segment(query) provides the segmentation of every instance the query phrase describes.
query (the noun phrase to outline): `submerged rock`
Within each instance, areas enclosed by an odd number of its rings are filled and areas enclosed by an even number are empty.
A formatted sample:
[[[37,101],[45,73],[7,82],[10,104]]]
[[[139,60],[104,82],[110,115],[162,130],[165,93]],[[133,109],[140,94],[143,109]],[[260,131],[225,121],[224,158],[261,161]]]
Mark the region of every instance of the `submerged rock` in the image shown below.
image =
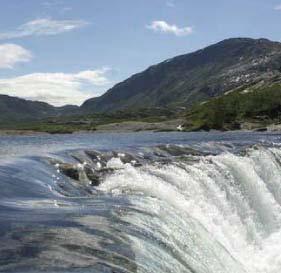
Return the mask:
[[[84,183],[89,184],[93,186],[97,186],[104,180],[106,175],[112,174],[114,171],[114,169],[109,167],[99,168],[101,169],[95,169],[90,166],[91,165],[77,163],[79,164],[63,163],[62,162],[55,160],[50,160],[51,163],[57,168],[58,172],[59,172],[71,179],[81,183],[82,184]]]
[[[139,166],[142,165],[138,159],[136,158],[138,157],[131,155],[133,154],[125,153],[119,153],[113,152],[114,156],[120,158],[120,159],[123,164],[127,164],[127,163],[131,164],[135,166]]]
[[[84,153],[90,158],[92,162],[96,167],[98,169],[105,167],[106,167],[107,163],[113,156],[114,155],[106,153],[102,153],[92,150],[88,150]]]
[[[96,186],[98,186],[100,183],[100,179],[98,175],[96,175],[94,171],[90,168],[86,166],[84,169],[86,175],[89,180],[90,180],[91,184],[91,185]]]
[[[119,158],[120,160],[123,164],[127,164],[128,163],[133,165],[134,166],[141,166],[140,160],[135,156],[129,153],[112,151],[113,152],[109,152],[101,153],[93,150],[89,151],[90,150],[84,152],[91,158],[91,159],[96,165],[100,165],[101,168],[105,168],[108,164],[108,162],[112,160],[112,159]]]
[[[76,166],[72,164],[66,163],[61,163],[63,164],[59,164],[59,169],[62,173],[68,177],[77,181],[79,181],[79,171],[77,167],[78,166]]]
[[[130,164],[136,167],[142,166],[142,163],[139,161],[144,161],[144,159],[134,155],[127,153],[123,153],[114,151],[102,153],[94,150],[88,150],[83,152],[79,151],[71,153],[70,156],[78,163],[66,163],[56,159],[48,159],[48,162],[55,166],[58,173],[60,173],[84,186],[90,185],[93,186],[98,186],[104,180],[106,176],[111,174],[115,171],[123,168],[125,164]]]
[[[155,155],[160,156],[167,156],[167,154],[173,156],[182,156],[186,155],[197,156],[205,156],[210,154],[188,147],[186,147],[175,145],[160,145],[156,147],[161,151],[155,152]],[[164,151],[164,155],[163,153]]]
[[[92,186],[98,186],[102,181],[105,177],[106,175],[111,174],[112,174],[114,170],[110,168],[105,168],[98,170],[94,170],[86,166],[84,169],[85,173],[87,177],[90,181]]]

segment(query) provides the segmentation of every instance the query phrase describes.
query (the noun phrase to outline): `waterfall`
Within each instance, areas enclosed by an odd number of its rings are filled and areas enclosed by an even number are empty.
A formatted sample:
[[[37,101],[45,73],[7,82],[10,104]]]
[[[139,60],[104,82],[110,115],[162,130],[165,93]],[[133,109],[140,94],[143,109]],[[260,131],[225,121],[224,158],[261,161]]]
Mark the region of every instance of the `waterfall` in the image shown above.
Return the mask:
[[[106,179],[98,188],[102,191],[117,196],[124,195],[129,199],[133,207],[138,209],[123,215],[123,219],[131,228],[129,235],[133,245],[139,272],[194,272],[198,273],[221,272],[278,273],[281,269],[281,164],[281,151],[276,148],[251,148],[243,155],[237,155],[230,153],[225,153],[215,156],[205,156],[200,158],[198,162],[192,164],[188,161],[180,160],[167,164],[147,164],[140,168],[136,168],[128,164],[124,164],[123,168]]]
[[[0,272],[96,273],[277,273],[281,272],[281,141],[280,134],[227,133],[157,134],[145,133],[107,136],[97,134],[93,135],[47,136],[40,139],[29,137],[12,138],[12,145],[7,138],[0,146],[0,215]]]

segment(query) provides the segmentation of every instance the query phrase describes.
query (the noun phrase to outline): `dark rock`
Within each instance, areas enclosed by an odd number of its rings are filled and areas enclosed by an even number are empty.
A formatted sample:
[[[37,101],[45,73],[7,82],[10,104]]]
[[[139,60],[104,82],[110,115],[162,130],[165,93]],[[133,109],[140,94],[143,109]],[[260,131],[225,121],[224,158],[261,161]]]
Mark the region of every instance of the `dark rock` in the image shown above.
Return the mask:
[[[93,171],[94,170],[88,167],[85,167],[84,170],[88,179],[91,181],[91,185],[96,186],[98,186],[100,183],[100,176],[96,173]]]
[[[97,170],[96,173],[97,173],[104,176],[110,174],[111,174],[115,171],[114,170],[113,168],[102,168],[104,169]]]
[[[76,166],[72,165],[73,164],[64,163],[63,164],[59,164],[59,169],[62,173],[68,177],[77,181],[79,181],[79,172]]]
[[[168,155],[177,156],[189,155],[196,156],[208,155],[206,153],[199,151],[189,147],[183,147],[175,145],[161,145],[157,147],[162,151],[166,152]]]
[[[263,128],[258,128],[253,131],[257,132],[263,132],[267,131],[267,128],[265,127]]]
[[[142,165],[136,157],[131,154],[127,153],[121,153],[113,152],[114,157],[116,157],[120,158],[121,162],[124,164],[129,163],[135,166],[140,166]]]
[[[85,174],[86,172],[87,178],[91,181],[91,185],[96,186],[97,186],[102,182],[100,181],[104,180],[105,176],[113,173],[114,171],[113,169],[109,168],[103,168],[99,170],[94,170],[91,168],[87,166],[84,168]]]
[[[87,150],[86,152],[85,150],[85,154],[91,159],[93,163],[98,164],[98,162],[101,166],[102,167],[106,167],[107,161],[113,157],[111,154],[111,156],[104,154],[101,153],[93,150]]]

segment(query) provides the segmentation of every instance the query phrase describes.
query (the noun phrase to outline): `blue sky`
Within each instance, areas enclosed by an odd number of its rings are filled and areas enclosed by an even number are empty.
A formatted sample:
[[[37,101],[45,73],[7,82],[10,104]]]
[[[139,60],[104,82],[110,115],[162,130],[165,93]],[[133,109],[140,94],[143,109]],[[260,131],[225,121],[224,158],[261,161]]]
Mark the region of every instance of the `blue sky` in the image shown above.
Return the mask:
[[[12,95],[34,100],[41,100],[57,105],[62,105],[67,103],[80,104],[87,98],[99,95],[118,82],[137,72],[141,71],[151,65],[177,55],[187,53],[229,37],[242,37],[265,38],[280,41],[281,5],[281,0],[216,0],[210,1],[204,0],[8,0],[0,0],[0,93]]]

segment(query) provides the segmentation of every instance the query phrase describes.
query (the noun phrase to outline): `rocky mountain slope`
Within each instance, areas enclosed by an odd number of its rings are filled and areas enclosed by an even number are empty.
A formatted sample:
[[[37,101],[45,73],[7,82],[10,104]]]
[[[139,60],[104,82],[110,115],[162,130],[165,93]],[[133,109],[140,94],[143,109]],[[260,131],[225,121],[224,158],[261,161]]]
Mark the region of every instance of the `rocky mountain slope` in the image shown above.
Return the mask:
[[[146,70],[118,84],[101,96],[87,101],[82,105],[81,110],[88,112],[93,112],[114,111],[122,109],[135,109],[144,107],[168,107],[172,108],[181,107],[186,107],[187,109],[194,104],[222,94],[237,87],[245,85],[253,84],[262,80],[268,80],[280,74],[281,70],[281,43],[271,41],[264,39],[234,38],[223,41],[192,53],[176,57],[150,67]]]

